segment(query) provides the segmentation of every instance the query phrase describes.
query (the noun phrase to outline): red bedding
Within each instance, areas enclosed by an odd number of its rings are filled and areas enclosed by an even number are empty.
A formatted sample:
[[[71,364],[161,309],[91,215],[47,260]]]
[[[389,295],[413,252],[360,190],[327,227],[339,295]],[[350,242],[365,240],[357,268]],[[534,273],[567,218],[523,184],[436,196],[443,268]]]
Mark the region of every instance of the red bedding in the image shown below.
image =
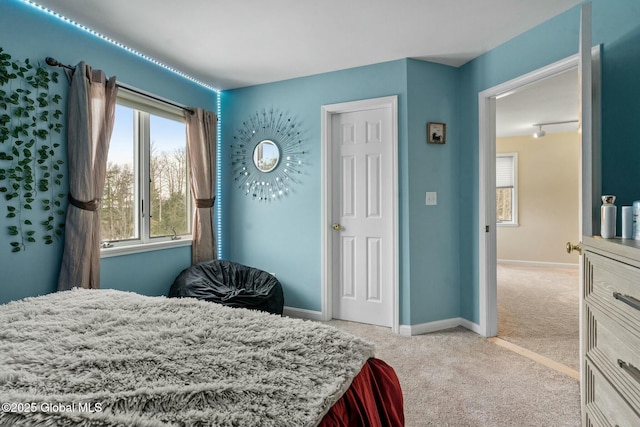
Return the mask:
[[[320,423],[319,427],[363,427],[404,426],[403,397],[399,381],[392,367],[380,359],[370,358],[363,367],[361,371],[354,379],[350,387],[325,416]]]

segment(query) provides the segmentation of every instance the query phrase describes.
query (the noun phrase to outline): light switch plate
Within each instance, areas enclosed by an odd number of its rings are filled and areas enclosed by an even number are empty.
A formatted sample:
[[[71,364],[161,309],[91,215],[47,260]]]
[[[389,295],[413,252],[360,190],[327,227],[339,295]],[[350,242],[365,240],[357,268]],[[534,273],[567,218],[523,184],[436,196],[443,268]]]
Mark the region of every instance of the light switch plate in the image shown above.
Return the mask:
[[[432,205],[437,205],[437,192],[426,192],[426,196],[425,203],[427,206]]]

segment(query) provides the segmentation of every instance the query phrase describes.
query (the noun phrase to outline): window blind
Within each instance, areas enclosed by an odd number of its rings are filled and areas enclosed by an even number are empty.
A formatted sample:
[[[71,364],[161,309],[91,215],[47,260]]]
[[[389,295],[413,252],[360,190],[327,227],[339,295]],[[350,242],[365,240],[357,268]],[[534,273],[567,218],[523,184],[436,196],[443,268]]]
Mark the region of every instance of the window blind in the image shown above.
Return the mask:
[[[514,188],[514,156],[496,156],[496,188]]]

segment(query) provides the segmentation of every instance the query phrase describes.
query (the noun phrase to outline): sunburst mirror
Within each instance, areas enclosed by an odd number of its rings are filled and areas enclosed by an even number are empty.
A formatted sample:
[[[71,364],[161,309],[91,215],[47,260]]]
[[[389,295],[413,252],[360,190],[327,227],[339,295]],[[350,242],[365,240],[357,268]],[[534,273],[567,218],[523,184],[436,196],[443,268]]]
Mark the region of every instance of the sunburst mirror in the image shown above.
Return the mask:
[[[263,110],[262,112],[257,112],[242,123],[242,127],[238,131],[231,148],[232,166],[232,173],[238,188],[242,190],[244,194],[260,201],[272,201],[280,199],[292,192],[291,186],[300,183],[306,153],[303,149],[303,138],[298,126],[292,118],[281,112]]]

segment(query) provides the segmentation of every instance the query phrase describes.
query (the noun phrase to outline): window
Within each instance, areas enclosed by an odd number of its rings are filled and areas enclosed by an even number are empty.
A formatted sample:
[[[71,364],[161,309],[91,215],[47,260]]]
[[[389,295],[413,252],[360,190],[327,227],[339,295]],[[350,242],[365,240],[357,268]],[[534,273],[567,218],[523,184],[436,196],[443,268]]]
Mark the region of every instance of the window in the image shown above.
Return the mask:
[[[170,106],[124,89],[120,87],[116,106],[114,127],[109,149],[105,184],[101,206],[101,236],[104,256],[145,250],[190,242],[192,205],[188,177],[186,145],[186,127],[183,112],[180,108]]]
[[[517,208],[517,153],[507,153],[503,154],[497,154],[496,159],[496,217],[498,225],[518,225]]]

